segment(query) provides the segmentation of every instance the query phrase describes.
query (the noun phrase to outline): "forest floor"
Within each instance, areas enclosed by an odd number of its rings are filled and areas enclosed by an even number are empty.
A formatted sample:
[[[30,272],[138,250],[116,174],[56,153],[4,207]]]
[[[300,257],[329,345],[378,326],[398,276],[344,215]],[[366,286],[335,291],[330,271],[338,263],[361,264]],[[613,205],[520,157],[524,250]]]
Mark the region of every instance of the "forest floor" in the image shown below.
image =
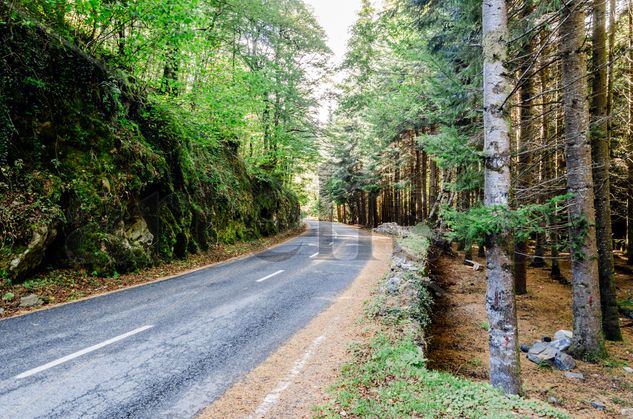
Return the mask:
[[[437,300],[434,307],[435,316],[430,335],[429,367],[471,379],[484,381],[488,379],[488,326],[485,308],[485,293],[486,287],[485,270],[473,271],[472,267],[463,265],[463,252],[456,257],[444,256],[435,262],[431,269],[433,278],[447,293]],[[542,400],[567,411],[574,417],[633,417],[633,374],[624,370],[626,366],[633,367],[633,320],[621,319],[624,342],[607,344],[609,357],[596,365],[579,361],[575,371],[584,374],[584,380],[567,378],[562,371],[546,367],[540,367],[522,357],[521,364],[525,397]],[[562,329],[572,330],[571,297],[571,287],[550,279],[549,268],[528,268],[528,294],[517,298],[517,309],[520,343],[531,344]],[[619,300],[630,300],[633,295],[633,275],[626,275],[618,272],[616,276]],[[606,405],[606,410],[602,413],[591,406],[592,400]],[[569,265],[562,265],[562,271],[566,278],[570,278]],[[485,268],[485,259],[474,258],[479,263]]]
[[[214,246],[207,251],[192,255],[180,260],[176,260],[132,273],[109,277],[93,276],[87,270],[68,269],[56,269],[45,271],[22,283],[14,284],[6,280],[0,282],[0,318],[5,318],[52,306],[148,283],[167,279],[189,272],[204,268],[215,263],[221,262],[255,253],[282,243],[305,232],[306,225],[302,223],[300,227],[277,235],[244,242]],[[34,293],[40,300],[40,304],[30,307],[20,307],[20,298]]]

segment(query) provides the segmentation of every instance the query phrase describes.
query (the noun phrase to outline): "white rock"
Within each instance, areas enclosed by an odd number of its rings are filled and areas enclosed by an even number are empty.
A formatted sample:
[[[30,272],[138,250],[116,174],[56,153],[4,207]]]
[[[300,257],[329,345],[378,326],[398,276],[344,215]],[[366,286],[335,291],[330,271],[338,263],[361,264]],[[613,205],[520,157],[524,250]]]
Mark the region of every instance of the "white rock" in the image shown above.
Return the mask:
[[[554,335],[554,339],[557,340],[561,340],[566,339],[571,340],[573,336],[573,332],[568,330],[558,330]]]

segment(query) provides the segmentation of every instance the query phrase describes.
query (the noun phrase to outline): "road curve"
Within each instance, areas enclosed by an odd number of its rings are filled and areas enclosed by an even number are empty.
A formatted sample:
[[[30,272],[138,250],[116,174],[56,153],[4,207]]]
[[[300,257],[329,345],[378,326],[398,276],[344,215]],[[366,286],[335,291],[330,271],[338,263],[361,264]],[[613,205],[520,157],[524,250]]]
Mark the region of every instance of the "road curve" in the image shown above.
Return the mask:
[[[18,317],[0,321],[0,418],[120,418],[191,417],[212,402],[330,304],[336,296],[349,286],[372,256],[371,239],[367,233],[343,225],[310,221],[307,233],[270,250],[170,279]]]

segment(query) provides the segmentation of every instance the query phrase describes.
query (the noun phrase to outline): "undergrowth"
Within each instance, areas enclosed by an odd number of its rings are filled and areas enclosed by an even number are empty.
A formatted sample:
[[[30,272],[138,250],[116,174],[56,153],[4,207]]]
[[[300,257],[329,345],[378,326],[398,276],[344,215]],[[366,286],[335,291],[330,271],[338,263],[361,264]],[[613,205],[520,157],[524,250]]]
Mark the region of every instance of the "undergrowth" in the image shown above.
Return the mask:
[[[563,413],[545,404],[535,401],[526,400],[517,396],[506,396],[489,385],[476,383],[442,372],[428,370],[425,365],[425,360],[418,347],[410,337],[405,336],[388,338],[384,334],[380,334],[361,350],[357,349],[354,360],[343,368],[341,381],[335,386],[336,402],[327,406],[322,406],[317,409],[319,417],[379,417],[384,418],[407,417],[457,417],[480,418],[528,417],[533,416],[559,418],[567,417]]]
[[[516,396],[507,396],[488,384],[477,383],[442,372],[427,369],[420,339],[423,332],[430,325],[432,296],[425,284],[424,269],[417,274],[405,273],[404,277],[413,275],[418,278],[407,277],[408,290],[415,290],[417,303],[408,302],[400,307],[394,306],[394,298],[386,293],[384,284],[368,305],[365,321],[373,323],[378,332],[370,341],[352,347],[353,360],[342,367],[340,380],[331,389],[335,401],[314,408],[317,417],[324,418],[351,417],[378,417],[383,418],[416,417],[433,418],[437,417],[474,418],[541,417],[563,418],[568,416],[548,405]],[[413,235],[404,240],[399,240],[398,244],[419,258],[417,265],[425,267],[429,240],[423,236]],[[410,327],[411,323],[416,323],[416,327]],[[395,301],[402,301],[399,295]]]

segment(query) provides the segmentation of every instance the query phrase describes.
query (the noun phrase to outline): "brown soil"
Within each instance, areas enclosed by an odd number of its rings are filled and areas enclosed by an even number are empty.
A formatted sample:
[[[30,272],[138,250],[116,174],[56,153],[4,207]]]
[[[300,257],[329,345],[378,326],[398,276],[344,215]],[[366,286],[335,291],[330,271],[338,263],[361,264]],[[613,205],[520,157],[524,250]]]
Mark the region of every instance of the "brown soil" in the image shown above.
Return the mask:
[[[205,268],[213,264],[245,256],[280,244],[305,232],[306,226],[302,226],[278,235],[247,242],[242,242],[230,245],[218,245],[205,252],[190,256],[185,259],[163,264],[144,270],[111,278],[93,276],[85,270],[59,269],[44,272],[20,284],[11,284],[0,280],[0,297],[11,292],[15,297],[9,301],[0,298],[0,308],[4,309],[4,313],[0,313],[0,318],[19,315],[32,311],[49,308],[52,306],[148,283],[169,279],[186,273]],[[29,308],[19,308],[20,297],[30,294],[36,294],[46,303],[42,306]]]
[[[445,256],[436,261],[433,270],[434,280],[448,292],[443,297],[436,300],[434,324],[430,333],[429,366],[471,379],[488,380],[488,347],[487,320],[484,303],[486,283],[484,271],[475,272],[471,267],[462,264],[463,255],[453,258]],[[552,403],[549,398],[553,397],[559,402],[556,406],[568,411],[573,417],[621,417],[621,410],[633,407],[633,374],[623,371],[624,366],[633,366],[633,321],[622,318],[624,342],[618,343],[607,342],[609,358],[598,364],[579,362],[574,372],[584,373],[584,381],[565,378],[563,372],[538,366],[522,357],[522,377],[526,396]],[[528,295],[517,297],[520,342],[530,344],[561,329],[571,330],[572,326],[570,286],[549,279],[549,268],[528,268]],[[619,273],[616,276],[619,298],[629,298],[633,293],[633,276]],[[590,405],[591,401],[599,401],[607,406],[606,412],[599,412]],[[563,275],[570,279],[569,266],[562,266]],[[485,261],[480,259],[475,260],[485,267]]]
[[[377,289],[380,277],[388,270],[392,248],[392,239],[373,233],[373,259],[369,261],[353,284],[322,313],[243,379],[231,388],[217,401],[201,413],[200,418],[303,418],[312,417],[312,406],[326,404],[330,399],[326,389],[336,382],[342,364],[351,360],[350,344],[369,341],[374,332],[368,323],[359,321],[363,316],[365,302],[370,300],[373,291]]]

